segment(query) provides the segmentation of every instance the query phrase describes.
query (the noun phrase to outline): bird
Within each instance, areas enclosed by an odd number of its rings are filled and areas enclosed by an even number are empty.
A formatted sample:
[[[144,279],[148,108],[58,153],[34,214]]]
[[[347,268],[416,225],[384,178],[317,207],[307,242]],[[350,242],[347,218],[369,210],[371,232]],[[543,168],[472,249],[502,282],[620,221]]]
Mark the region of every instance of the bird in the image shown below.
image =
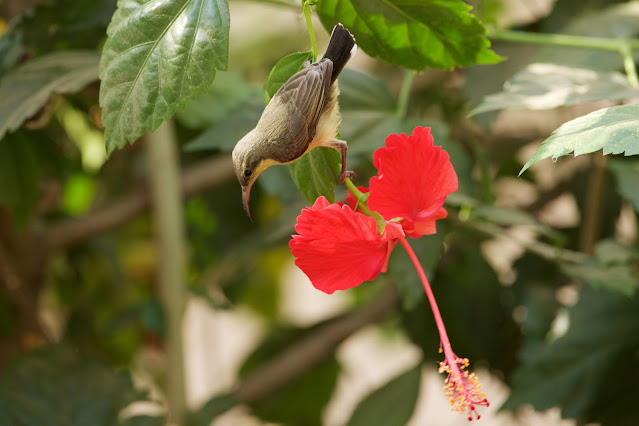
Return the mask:
[[[238,180],[242,188],[242,201],[245,212],[251,220],[249,204],[251,187],[259,176],[270,166],[292,163],[311,150],[321,146],[330,147],[340,151],[342,163],[339,178],[342,185],[352,172],[346,172],[347,143],[336,138],[341,122],[338,101],[339,90],[337,82],[338,76],[357,49],[355,38],[342,24],[337,24],[333,29],[326,51],[321,59],[306,66],[287,80],[274,95],[264,110],[255,128],[238,141],[232,153],[233,166]]]

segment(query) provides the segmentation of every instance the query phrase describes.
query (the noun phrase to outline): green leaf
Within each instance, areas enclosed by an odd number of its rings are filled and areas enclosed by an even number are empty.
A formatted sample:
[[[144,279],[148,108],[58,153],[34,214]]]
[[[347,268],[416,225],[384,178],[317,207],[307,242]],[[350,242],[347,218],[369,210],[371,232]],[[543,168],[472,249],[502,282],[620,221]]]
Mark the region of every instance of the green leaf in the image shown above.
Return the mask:
[[[411,132],[404,124],[402,118],[397,115],[397,101],[384,82],[366,73],[346,69],[340,75],[339,81],[340,93],[339,100],[341,113],[343,118],[340,131],[343,137],[348,142],[349,154],[368,154],[383,146],[385,140],[388,135],[402,131]]]
[[[146,394],[135,389],[128,373],[118,372],[98,362],[80,358],[76,353],[63,347],[54,346],[35,351],[19,358],[5,367],[0,382],[0,419],[7,419],[1,423],[10,425],[87,426],[110,426],[120,424],[119,419],[120,411],[132,403],[140,401],[150,402]],[[159,419],[139,416],[125,421],[126,425],[157,425],[165,423]]]
[[[348,422],[345,426],[368,426],[373,425],[396,426],[403,426],[407,424],[413,413],[419,392],[421,376],[421,364],[418,364],[391,380],[381,387],[375,390],[359,403]]]
[[[570,264],[562,265],[561,268],[565,273],[572,277],[580,280],[596,288],[604,288],[611,291],[615,291],[631,297],[639,286],[639,278],[634,275],[631,265],[619,264],[607,265],[603,265],[593,262],[594,263]]]
[[[89,83],[97,79],[99,57],[97,53],[89,51],[67,51],[53,53],[36,58],[16,68],[4,76],[0,81],[0,140],[7,131],[14,131],[26,120],[35,114],[45,104],[52,93],[74,93],[85,87]]]
[[[141,416],[136,416],[125,419],[121,424],[120,422],[120,426],[165,426],[166,424],[165,420],[159,417]]]
[[[391,134],[405,132],[412,133],[412,128],[408,129],[409,126],[405,126],[402,118],[393,113],[370,109],[372,110],[357,110],[353,111],[343,110],[342,115],[343,119],[340,132],[348,143],[349,154],[370,154],[379,148],[383,147],[386,138]]]
[[[575,156],[593,152],[603,149],[603,154],[619,154],[623,153],[627,156],[639,154],[639,110],[639,105],[633,104],[601,109],[563,124],[547,139],[543,143],[523,167],[519,174],[520,175],[532,165],[541,160],[550,157],[555,158],[574,152]]]
[[[525,404],[532,404],[536,410],[542,411],[560,405],[563,418],[578,418],[585,423],[600,421],[602,415],[614,415],[626,421],[608,421],[603,424],[633,424],[637,422],[637,414],[629,414],[627,408],[635,403],[637,373],[632,364],[636,358],[636,351],[639,344],[639,301],[635,298],[628,298],[618,294],[585,286],[581,290],[578,303],[568,311],[568,329],[560,338],[549,342],[542,348],[535,348],[532,356],[521,356],[523,362],[513,376],[511,394],[502,409],[513,410]]]
[[[534,63],[521,70],[505,83],[503,92],[487,96],[482,103],[471,111],[469,115],[473,115],[489,111],[504,109],[529,109],[533,110],[550,109],[558,107],[602,100],[608,100],[612,101],[632,98],[639,96],[639,90],[631,87],[626,76],[618,72],[607,72],[571,67],[548,63]]]
[[[20,131],[7,136],[5,141],[0,142],[0,182],[4,182],[0,187],[0,203],[10,211],[16,224],[22,228],[35,207],[40,193],[39,183],[40,173],[40,166],[33,141]]]
[[[546,236],[556,239],[560,238],[560,234],[550,227],[541,223],[532,215],[520,210],[506,207],[484,204],[473,198],[457,192],[448,196],[446,200],[446,206],[454,206],[458,208],[469,207],[473,208],[471,218],[498,224],[502,226],[526,226]]]
[[[272,69],[267,80],[265,92],[265,99],[267,104],[280,87],[292,76],[303,68],[304,63],[312,59],[312,51],[306,52],[298,52],[287,55],[278,61]]]
[[[189,424],[193,426],[209,426],[216,417],[237,405],[239,402],[235,396],[231,394],[224,394],[215,396],[207,401],[202,407],[189,415]]]
[[[116,8],[116,0],[97,0],[89,2],[82,0],[52,0],[36,6],[21,16],[14,30],[23,36],[24,42],[27,48],[38,53],[51,51],[62,48],[69,49],[95,49],[104,37],[104,33]]]
[[[635,160],[625,160],[612,158],[608,160],[607,165],[608,169],[612,172],[615,177],[619,194],[633,204],[635,211],[639,212],[639,185],[636,184],[639,182],[639,161]]]
[[[181,123],[190,128],[203,128],[212,126],[218,123],[224,123],[231,112],[236,110],[249,100],[259,96],[260,92],[256,87],[250,84],[237,73],[222,72],[217,74],[215,81],[209,91],[196,97],[193,101],[189,102],[184,109],[176,114]]]
[[[85,214],[91,206],[96,189],[96,182],[91,176],[84,174],[74,174],[69,177],[66,182],[64,187],[64,191],[62,199],[62,205],[64,206],[64,210],[70,214],[75,216]]]
[[[418,2],[406,0],[322,0],[316,5],[316,9],[325,28],[330,32],[335,25],[340,22],[353,33],[359,46],[372,57],[379,57],[388,62],[408,68],[421,71],[428,66],[436,68],[449,69],[460,66],[468,66],[478,63],[497,63],[502,59],[489,49],[490,43],[484,34],[485,30],[481,24],[470,12],[471,7],[460,0],[441,0]]]
[[[342,71],[339,76],[338,82],[340,90],[339,101],[341,110],[374,110],[390,112],[394,112],[397,107],[397,102],[394,96],[383,81],[367,73],[346,68]]]
[[[259,119],[264,109],[263,100],[261,96],[252,96],[227,114],[224,119],[213,125],[193,139],[186,143],[183,148],[186,152],[192,152],[206,150],[218,149],[224,152],[231,152],[237,142],[256,126]]]
[[[580,280],[596,288],[603,288],[611,291],[615,291],[628,296],[633,296],[639,286],[639,277],[635,274],[632,262],[639,258],[639,253],[634,249],[623,245],[613,240],[601,240],[595,247],[594,253],[595,257],[587,262],[576,264],[564,264],[560,265],[561,270],[568,275],[572,277]]]
[[[29,52],[30,57],[42,55],[60,49],[95,49],[104,37],[104,33],[116,7],[116,0],[97,0],[88,2],[84,0],[51,0],[37,5],[12,19],[0,39],[0,76],[15,65],[25,52]]]
[[[13,67],[24,53],[23,36],[20,31],[16,30],[18,26],[17,19],[19,18],[15,18],[9,24],[0,38],[0,77],[2,76]]]
[[[334,193],[333,186],[338,184],[338,175],[341,169],[341,156],[335,149],[324,147],[320,147],[312,150],[293,163],[289,164],[289,170],[296,185],[307,202],[314,203],[317,198],[321,196],[326,197],[330,204],[334,202]]]
[[[599,241],[594,249],[595,256],[602,264],[606,265],[618,263],[626,263],[631,262],[639,258],[639,252],[634,248],[626,246],[615,240],[609,239]]]
[[[147,129],[153,131],[199,92],[209,88],[215,77],[215,70],[227,70],[230,17],[227,0],[160,0],[152,2],[137,0],[133,1],[120,1],[119,6],[107,30],[108,38],[105,44],[100,65],[100,101],[108,153],[138,139]]]

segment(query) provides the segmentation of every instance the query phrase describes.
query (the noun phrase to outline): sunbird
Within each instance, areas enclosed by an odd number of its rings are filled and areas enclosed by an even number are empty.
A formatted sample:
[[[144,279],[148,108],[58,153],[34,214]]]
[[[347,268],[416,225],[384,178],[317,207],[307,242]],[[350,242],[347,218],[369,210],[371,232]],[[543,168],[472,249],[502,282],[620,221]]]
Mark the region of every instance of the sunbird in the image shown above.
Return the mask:
[[[249,201],[251,187],[258,177],[270,166],[294,162],[312,149],[321,146],[331,147],[341,152],[341,162],[340,182],[344,184],[345,177],[353,173],[346,170],[347,143],[336,138],[341,121],[337,99],[339,94],[337,77],[356,50],[355,38],[341,23],[334,27],[326,52],[320,60],[307,66],[288,79],[275,94],[266,107],[256,127],[241,139],[236,145],[232,153],[234,169],[242,189],[242,201],[245,212],[250,217]]]

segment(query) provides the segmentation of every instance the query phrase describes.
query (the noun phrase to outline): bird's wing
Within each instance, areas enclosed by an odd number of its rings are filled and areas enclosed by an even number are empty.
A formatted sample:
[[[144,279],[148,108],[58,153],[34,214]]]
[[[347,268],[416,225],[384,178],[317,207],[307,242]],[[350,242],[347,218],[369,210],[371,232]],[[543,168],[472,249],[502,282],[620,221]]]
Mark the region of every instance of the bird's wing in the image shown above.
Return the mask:
[[[331,87],[332,62],[326,58],[305,68],[294,75],[278,90],[265,110],[258,126],[263,133],[272,135],[278,144],[288,145],[287,151],[292,158],[286,160],[291,161],[302,155],[315,135],[316,126],[323,111]]]
[[[305,68],[294,75],[279,89],[275,96],[280,98],[283,103],[296,108],[302,116],[307,117],[307,121],[311,127],[315,127],[323,110],[324,104],[330,88],[333,65],[332,61],[324,59]]]

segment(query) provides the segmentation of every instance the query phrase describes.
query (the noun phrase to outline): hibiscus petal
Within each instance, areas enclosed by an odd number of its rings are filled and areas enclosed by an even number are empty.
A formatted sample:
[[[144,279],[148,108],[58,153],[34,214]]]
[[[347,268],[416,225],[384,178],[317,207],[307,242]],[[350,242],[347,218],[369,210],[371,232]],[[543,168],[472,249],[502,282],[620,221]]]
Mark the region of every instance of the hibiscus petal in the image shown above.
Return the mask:
[[[446,211],[441,207],[447,195],[458,190],[457,177],[447,152],[440,147],[433,146],[433,139],[429,128],[416,127],[410,137],[405,134],[389,136],[386,140],[386,147],[378,149],[374,155],[374,164],[378,171],[378,176],[371,178],[368,205],[371,210],[379,212],[387,221],[399,217],[404,218],[401,222],[407,235],[414,237],[435,233],[435,220],[446,217]]]
[[[377,230],[377,225],[375,219],[353,211],[349,205],[330,204],[324,197],[319,197],[312,207],[305,208],[298,217],[295,229],[298,235],[294,235],[289,244],[293,255],[297,258],[295,263],[310,279],[314,287],[329,294],[337,290],[343,290],[357,286],[367,280],[373,280],[384,268],[393,246],[392,239],[404,233],[394,227],[380,236]]]

